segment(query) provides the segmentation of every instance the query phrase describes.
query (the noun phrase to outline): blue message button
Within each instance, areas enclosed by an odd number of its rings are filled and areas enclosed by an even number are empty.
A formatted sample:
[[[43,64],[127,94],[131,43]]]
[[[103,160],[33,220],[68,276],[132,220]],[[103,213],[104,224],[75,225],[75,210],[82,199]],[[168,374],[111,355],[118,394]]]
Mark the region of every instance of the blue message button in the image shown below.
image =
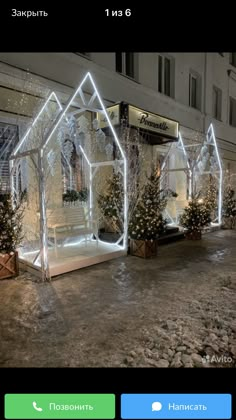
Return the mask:
[[[231,394],[121,394],[121,418],[124,419],[216,419],[231,419],[232,415],[232,398]]]

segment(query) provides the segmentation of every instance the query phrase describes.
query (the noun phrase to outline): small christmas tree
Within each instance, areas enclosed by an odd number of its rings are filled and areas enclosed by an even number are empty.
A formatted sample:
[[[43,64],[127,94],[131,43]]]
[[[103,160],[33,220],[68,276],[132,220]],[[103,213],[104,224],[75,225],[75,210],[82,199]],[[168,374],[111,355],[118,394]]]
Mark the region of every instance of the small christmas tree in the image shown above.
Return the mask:
[[[138,201],[133,213],[133,215],[129,224],[129,235],[132,239],[145,240],[154,240],[165,230],[166,222],[162,216],[162,212],[166,206],[168,198],[172,196],[177,196],[177,194],[170,190],[165,191],[160,188],[160,175],[157,174],[157,170],[153,169],[151,175],[148,177],[147,175],[147,182],[144,187],[144,190],[139,201]]]
[[[231,187],[227,187],[225,191],[224,197],[223,200],[223,215],[227,222],[228,222],[229,226],[231,229],[233,228],[235,224],[236,212],[236,205],[235,192]]]
[[[22,226],[23,210],[20,204],[13,206],[12,201],[10,195],[6,194],[1,194],[0,197],[0,249],[0,254],[8,254],[15,251],[17,247],[20,243],[22,239]]]
[[[209,208],[206,207],[204,203],[199,202],[198,198],[193,198],[189,203],[187,207],[185,207],[184,211],[180,218],[180,224],[188,230],[188,232],[201,232],[202,228],[210,223],[211,221],[210,213]]]
[[[100,195],[98,199],[98,204],[103,215],[105,219],[115,232],[122,232],[123,228],[123,216],[122,218],[123,211],[123,197],[124,197],[122,177],[120,173],[113,173],[113,177],[108,179],[107,184],[106,192]]]

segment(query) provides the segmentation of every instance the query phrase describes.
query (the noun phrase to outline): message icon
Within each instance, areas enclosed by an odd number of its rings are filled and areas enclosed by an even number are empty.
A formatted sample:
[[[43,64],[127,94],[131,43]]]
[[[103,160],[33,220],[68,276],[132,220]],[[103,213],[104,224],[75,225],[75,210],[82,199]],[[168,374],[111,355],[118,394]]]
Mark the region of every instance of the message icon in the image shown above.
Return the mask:
[[[162,408],[162,404],[159,402],[153,402],[152,405],[152,411],[160,411]]]

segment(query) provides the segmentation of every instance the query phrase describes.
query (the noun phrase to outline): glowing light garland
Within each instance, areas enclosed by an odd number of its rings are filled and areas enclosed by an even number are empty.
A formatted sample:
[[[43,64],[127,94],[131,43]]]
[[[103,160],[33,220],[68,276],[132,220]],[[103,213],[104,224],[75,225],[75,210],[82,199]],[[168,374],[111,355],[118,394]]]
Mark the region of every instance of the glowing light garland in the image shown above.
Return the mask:
[[[218,224],[221,224],[222,222],[222,192],[223,176],[223,172],[220,158],[217,144],[214,131],[213,124],[211,123],[208,129],[207,133],[208,139],[212,138],[215,147],[217,160],[218,161],[219,169],[219,184],[218,203]]]
[[[15,192],[14,183],[14,161],[19,157],[20,159],[22,154],[18,153],[21,147],[27,139],[32,129],[35,125],[46,108],[49,102],[53,97],[59,107],[59,111],[62,111],[62,106],[56,94],[52,92],[37,115],[33,122],[20,141],[15,148],[10,158],[10,178],[11,190],[13,193],[13,197]],[[41,250],[39,255],[36,259],[34,263],[35,265],[39,265],[38,260],[41,254],[41,266],[43,270],[42,273],[49,277],[48,270],[48,260],[47,237],[47,233],[44,228],[40,227],[41,231],[42,239]],[[46,222],[45,194],[44,186],[41,184],[39,188],[41,196],[40,200],[41,206],[41,213],[43,224],[47,223]],[[38,154],[40,175],[44,176],[44,169],[42,164],[43,154],[43,150],[39,145],[38,149],[34,150],[34,154],[37,150]]]
[[[97,97],[101,107],[101,112],[105,115],[114,138],[114,140],[121,154],[123,160],[124,170],[123,176],[124,178],[124,233],[120,240],[123,240],[123,246],[118,248],[127,249],[127,213],[128,209],[127,194],[127,161],[115,131],[111,123],[104,105],[90,73],[87,73],[77,89],[63,110],[62,106],[55,93],[53,91],[46,101],[29,128],[24,135],[12,153],[10,162],[11,174],[11,188],[14,193],[14,160],[21,157],[26,152],[20,153],[20,150],[22,146],[27,139],[32,129],[36,124],[42,114],[45,110],[50,100],[55,99],[61,113],[57,115],[54,125],[46,137],[46,139],[43,144],[39,145],[37,149],[27,151],[27,154],[39,152],[39,160],[41,160],[41,171],[43,177],[44,169],[42,166],[42,161],[44,153],[44,150],[64,116],[67,122],[68,120],[66,113],[78,94],[79,94],[83,104],[85,105],[83,110],[90,108],[92,103],[95,99]],[[42,222],[44,226],[42,229],[42,237],[41,251],[37,258],[34,265],[38,265],[37,261],[41,254],[41,265],[45,272],[48,270],[47,234],[45,228],[46,219],[45,196],[44,188],[42,188],[41,207],[41,212]],[[93,174],[93,166],[90,162],[83,148],[80,145],[80,149],[85,159],[89,166],[90,172],[90,194],[89,198],[90,204],[90,212],[93,204],[92,187]],[[87,106],[84,94],[82,90],[83,85],[89,79],[94,89],[94,92]]]
[[[182,149],[185,156],[186,157],[187,167],[189,171],[189,199],[191,198],[192,194],[192,176],[193,176],[190,166],[187,154],[182,138],[180,131],[179,133],[179,138]]]
[[[17,154],[20,148],[28,136],[31,130],[34,126],[40,117],[42,113],[45,109],[49,102],[53,98],[55,99],[58,105],[60,110],[62,110],[63,109],[61,104],[57,96],[54,92],[52,92],[39,112],[34,120],[32,124],[27,131],[12,153],[12,157],[15,157]]]
[[[124,180],[124,237],[122,250],[127,248],[127,232],[128,228],[127,223],[128,203],[127,192],[127,161],[125,155],[118,138],[109,118],[108,114],[100,96],[93,79],[89,71],[85,76],[77,89],[71,98],[68,102],[49,135],[44,143],[43,148],[44,149],[62,120],[66,115],[66,113],[74,101],[78,94],[79,94],[82,101],[84,109],[86,109],[89,107],[86,104],[85,98],[83,94],[82,88],[86,81],[89,79],[93,87],[94,91],[91,99],[90,97],[89,105],[91,106],[92,101],[97,97],[103,112],[107,120],[109,126],[114,137],[116,143],[121,154],[122,158],[124,162],[124,172],[123,176]],[[90,188],[90,203],[92,208],[92,194],[91,192],[92,188]],[[90,168],[90,186],[92,181],[92,171]],[[87,162],[92,166],[88,159],[87,157]]]
[[[93,208],[92,207],[93,198],[92,191],[92,169],[91,164],[83,148],[82,147],[81,145],[80,148],[80,149],[86,161],[89,166],[89,182],[90,186],[89,193],[89,209]]]

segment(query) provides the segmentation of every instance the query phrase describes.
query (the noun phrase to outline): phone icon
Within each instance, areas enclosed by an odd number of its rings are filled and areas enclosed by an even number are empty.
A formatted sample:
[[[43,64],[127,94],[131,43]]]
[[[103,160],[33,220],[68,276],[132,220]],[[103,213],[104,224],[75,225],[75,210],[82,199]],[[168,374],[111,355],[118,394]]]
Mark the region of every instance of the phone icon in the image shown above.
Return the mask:
[[[34,409],[41,412],[42,410],[43,412],[43,409],[39,407],[37,407],[37,403],[35,402],[32,403]]]

